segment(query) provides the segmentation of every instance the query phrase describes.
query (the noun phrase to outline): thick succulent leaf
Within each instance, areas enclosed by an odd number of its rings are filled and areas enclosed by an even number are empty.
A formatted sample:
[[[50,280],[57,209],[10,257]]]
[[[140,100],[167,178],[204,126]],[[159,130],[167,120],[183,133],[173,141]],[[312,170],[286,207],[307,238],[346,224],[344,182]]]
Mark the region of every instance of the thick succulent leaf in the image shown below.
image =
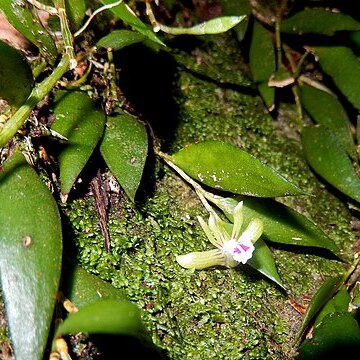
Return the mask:
[[[275,96],[275,88],[268,86],[268,81],[275,72],[276,68],[275,59],[275,52],[270,32],[261,25],[258,21],[254,21],[252,38],[249,55],[251,71],[255,82],[257,83],[259,92],[264,101],[267,108],[271,110],[274,106]]]
[[[190,145],[171,156],[171,161],[178,166],[193,178],[205,184],[214,188],[238,194],[243,194],[262,197],[270,197],[302,194],[302,191],[283,177],[270,167],[266,165],[248,153],[233,145],[219,141],[209,141]]]
[[[103,134],[106,117],[102,110],[96,107],[95,104],[88,95],[82,92],[61,91],[57,95],[55,101],[55,108],[54,110],[55,120],[51,127],[52,129],[68,139],[63,149],[59,155],[60,179],[61,191],[65,200],[78,176],[89,159],[98,142]]]
[[[235,30],[238,40],[239,41],[243,41],[248,25],[248,19],[251,13],[250,4],[248,0],[239,0],[235,1],[231,0],[221,0],[220,2],[222,9],[223,15],[229,16],[233,15],[238,14],[246,15],[246,18],[239,24],[234,27],[234,32]]]
[[[104,334],[138,335],[141,335],[144,331],[144,327],[141,318],[140,309],[134,304],[128,301],[120,301],[112,299],[101,299],[83,307],[76,313],[70,314],[58,328],[56,334],[56,336],[81,332],[89,333]]]
[[[146,38],[146,36],[140,33],[134,31],[126,30],[115,30],[110,33],[102,38],[97,42],[97,47],[102,47],[107,49],[110,48],[115,51],[136,43],[143,42]]]
[[[306,246],[324,248],[331,251],[335,254],[339,255],[339,250],[335,243],[315,224],[304,216],[287,206],[271,199],[260,199],[247,197],[241,199],[243,202],[243,211],[244,221],[248,222],[253,218],[258,218],[264,223],[264,229],[262,238],[273,242],[299,246]],[[232,198],[222,198],[221,200],[217,199],[214,203],[223,211],[230,221],[233,221],[233,212],[239,200]]]
[[[204,22],[189,28],[171,27],[159,24],[160,29],[164,32],[169,34],[176,35],[197,35],[218,34],[223,33],[229,30],[240,23],[240,22],[246,18],[245,14],[240,16],[228,16],[218,17]]]
[[[120,301],[125,300],[126,296],[124,292],[116,288],[109,283],[102,280],[101,278],[90,273],[78,266],[66,263],[66,272],[63,283],[65,296],[78,308],[80,308],[90,304],[100,299],[107,299],[109,298]]]
[[[49,63],[53,65],[57,57],[57,48],[52,38],[46,30],[38,21],[34,20],[31,10],[28,7],[29,3],[24,0],[11,1],[7,0],[0,0],[0,10],[7,18],[10,23],[31,42],[38,48],[40,52]]]
[[[277,284],[282,288],[285,289],[281,279],[277,271],[273,256],[269,248],[263,240],[260,239],[255,242],[255,250],[251,259],[246,263],[255,269]]]
[[[345,149],[350,156],[356,157],[355,147],[350,126],[350,122],[346,112],[339,100],[333,95],[324,91],[305,85],[301,87],[301,102],[308,114],[312,117],[314,121],[321,125],[328,127],[334,132]]]
[[[326,315],[336,312],[347,312],[349,307],[350,299],[351,301],[350,296],[348,292],[345,288],[342,288],[335,294],[333,298],[328,301],[319,313],[316,318],[316,320],[314,324],[315,328],[317,326],[322,322]]]
[[[350,48],[343,46],[326,46],[321,47],[313,47],[314,54],[318,56],[320,65],[325,72],[330,75],[338,88],[356,108],[360,108],[360,85],[358,81],[360,77],[360,62]]]
[[[109,168],[131,200],[134,201],[135,195],[140,183],[147,155],[148,147],[147,133],[144,125],[135,118],[123,112],[120,112],[108,118],[105,132],[100,149],[101,153]]]
[[[25,59],[18,51],[6,44],[0,41],[0,84],[6,84],[6,86],[0,86],[0,98],[6,100],[11,107],[18,108],[23,104],[29,95],[31,91],[33,83],[33,78],[31,70]]]
[[[341,313],[332,313],[326,316],[323,321],[319,326],[314,328],[313,337],[309,340],[305,340],[303,344],[299,347],[299,360],[328,359],[334,358],[337,355],[341,355],[341,358],[346,359],[356,359],[360,351],[360,327],[354,316],[347,312],[343,312]]]
[[[351,17],[342,13],[322,8],[309,8],[295,14],[291,17],[282,21],[281,26],[281,31],[286,33],[299,34],[313,33],[327,35],[332,35],[338,31],[360,31],[360,23]]]
[[[146,37],[154,42],[165,46],[165,44],[158,38],[150,27],[142,22],[126,4],[123,2],[115,7],[109,9],[113,14],[122,20],[133,28],[140,33],[146,36]],[[99,1],[105,5],[111,4],[115,2],[112,0],[101,0]]]
[[[319,126],[307,127],[303,129],[302,138],[303,149],[308,162],[315,172],[336,188],[354,200],[360,203],[360,179],[353,166],[345,150],[332,130],[326,127]]]
[[[62,251],[62,239],[60,218],[56,203],[50,192],[35,172],[26,162],[21,153],[16,153],[6,160],[0,173],[0,263],[1,283],[9,324],[11,338],[16,358],[20,360],[31,359],[42,359],[49,332],[60,278]]]
[[[313,297],[309,305],[308,306],[299,329],[297,333],[296,340],[297,341],[300,339],[305,330],[309,325],[310,323],[324,306],[333,296],[339,289],[343,281],[343,276],[336,276],[330,278],[325,281],[317,291]]]
[[[66,10],[67,15],[70,22],[75,30],[79,28],[85,16],[86,9],[87,9],[86,5],[85,0],[65,0]]]

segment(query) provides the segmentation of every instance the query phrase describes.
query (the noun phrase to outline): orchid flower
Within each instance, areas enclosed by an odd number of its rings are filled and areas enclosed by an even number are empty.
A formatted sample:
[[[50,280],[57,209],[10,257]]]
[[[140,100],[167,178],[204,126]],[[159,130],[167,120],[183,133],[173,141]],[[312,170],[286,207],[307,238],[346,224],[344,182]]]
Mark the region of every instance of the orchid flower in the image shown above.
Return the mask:
[[[216,248],[208,251],[200,252],[194,252],[184,255],[176,256],[177,262],[184,268],[200,270],[206,268],[214,266],[224,266],[230,268],[234,268],[240,263],[245,264],[252,256],[255,249],[254,244],[260,237],[263,231],[263,224],[261,220],[256,218],[252,219],[246,229],[241,234],[241,229],[243,221],[243,202],[239,202],[233,211],[234,223],[232,224],[222,220],[219,217],[214,211],[210,211],[210,216],[207,224],[202,217],[198,217],[201,226],[209,240]]]

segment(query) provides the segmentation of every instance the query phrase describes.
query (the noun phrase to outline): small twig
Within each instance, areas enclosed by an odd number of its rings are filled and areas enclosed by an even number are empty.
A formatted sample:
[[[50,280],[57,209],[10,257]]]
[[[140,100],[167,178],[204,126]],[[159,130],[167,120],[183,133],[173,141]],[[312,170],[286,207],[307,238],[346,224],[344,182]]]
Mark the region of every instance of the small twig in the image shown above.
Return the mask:
[[[53,16],[58,15],[58,12],[56,8],[54,7],[43,4],[36,0],[27,0],[28,4],[29,3],[39,10],[45,11],[46,12]]]
[[[110,252],[110,236],[107,224],[107,219],[108,200],[106,192],[104,190],[101,177],[100,171],[98,171],[96,176],[92,179],[91,183],[91,187],[95,200],[95,204],[96,208],[99,218],[99,223],[102,234],[103,234],[105,247],[106,252]]]
[[[119,5],[124,1],[122,0],[120,0],[113,3],[107,4],[101,7],[94,11],[94,12],[88,19],[85,23],[78,31],[74,33],[74,38],[80,35],[89,25],[95,16],[101,12],[105,10],[110,9]]]

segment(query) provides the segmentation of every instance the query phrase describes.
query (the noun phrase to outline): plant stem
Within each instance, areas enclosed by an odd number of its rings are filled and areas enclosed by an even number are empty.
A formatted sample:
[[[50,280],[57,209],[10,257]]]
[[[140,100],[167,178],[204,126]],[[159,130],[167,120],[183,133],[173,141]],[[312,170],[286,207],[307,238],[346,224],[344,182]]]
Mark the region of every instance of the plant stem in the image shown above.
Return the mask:
[[[73,46],[73,40],[68,21],[65,8],[65,0],[57,0],[55,4],[56,7],[58,12],[58,15],[60,19],[60,23],[61,31],[63,38],[65,51],[68,55],[70,58],[70,69],[74,69],[77,65],[76,57],[75,54]]]
[[[34,87],[30,95],[26,101],[5,124],[3,128],[0,131],[0,148],[4,146],[16,133],[25,122],[29,116],[34,107],[47,95],[56,84],[59,79],[63,76],[63,74],[69,70],[70,60],[69,56],[65,54],[51,75],[46,78],[43,82]]]
[[[280,21],[278,18],[275,23],[275,36],[276,52],[277,70],[278,70],[282,62],[281,44],[280,25]]]

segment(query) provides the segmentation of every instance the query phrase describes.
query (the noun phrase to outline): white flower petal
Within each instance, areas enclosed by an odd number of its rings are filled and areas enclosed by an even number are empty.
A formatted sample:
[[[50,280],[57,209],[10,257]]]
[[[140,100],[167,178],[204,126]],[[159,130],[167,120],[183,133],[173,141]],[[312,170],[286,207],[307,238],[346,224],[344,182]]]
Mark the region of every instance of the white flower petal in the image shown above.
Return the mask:
[[[234,222],[231,238],[233,239],[237,239],[239,236],[243,221],[243,203],[241,200],[235,208],[233,212]]]
[[[254,243],[259,239],[263,232],[263,222],[259,219],[255,218],[250,221],[250,222],[248,226],[237,240],[239,243],[246,244]]]

